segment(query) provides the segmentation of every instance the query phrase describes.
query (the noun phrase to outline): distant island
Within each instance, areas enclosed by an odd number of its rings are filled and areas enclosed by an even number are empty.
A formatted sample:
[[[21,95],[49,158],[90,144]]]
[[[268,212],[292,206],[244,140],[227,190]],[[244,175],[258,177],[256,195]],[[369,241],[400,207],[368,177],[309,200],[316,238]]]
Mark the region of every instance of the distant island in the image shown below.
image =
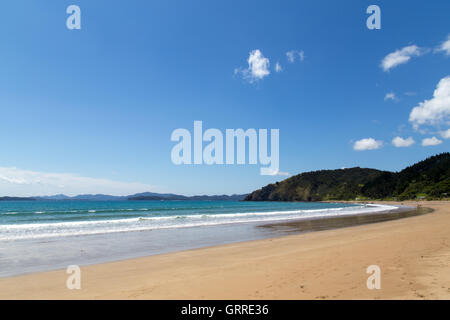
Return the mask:
[[[383,171],[372,169],[355,167],[355,168],[331,170],[323,170],[303,173],[264,187],[251,193],[245,197],[245,201],[320,201],[343,200],[378,200],[383,199],[390,200],[425,199],[429,200],[447,198],[450,194],[450,153],[442,153],[417,163],[398,172]]]
[[[116,196],[100,194],[88,194],[73,196],[69,196],[61,194],[51,196],[29,197],[0,197],[0,201],[128,201],[151,200],[189,200],[198,201],[205,200],[242,201],[248,194],[222,195],[212,195],[210,196],[206,195],[188,196],[173,194],[164,194],[158,193],[146,192],[127,196]]]
[[[4,197],[0,197],[0,201],[35,201],[35,199],[30,197],[12,197],[6,196]]]

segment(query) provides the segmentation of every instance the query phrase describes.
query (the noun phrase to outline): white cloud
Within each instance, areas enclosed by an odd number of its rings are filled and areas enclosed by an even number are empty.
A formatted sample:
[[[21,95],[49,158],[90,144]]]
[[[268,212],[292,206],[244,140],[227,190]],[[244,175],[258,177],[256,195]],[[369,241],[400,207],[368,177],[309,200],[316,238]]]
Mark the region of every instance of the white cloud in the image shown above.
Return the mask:
[[[396,147],[408,147],[414,144],[415,142],[413,138],[411,137],[405,139],[398,136],[392,140],[392,144]]]
[[[305,55],[304,56],[304,51],[303,50],[299,52],[298,53],[300,60],[300,61],[304,61]]]
[[[281,72],[283,69],[281,65],[280,65],[278,61],[275,66],[275,71],[277,72]]]
[[[372,138],[366,138],[356,141],[354,144],[353,149],[357,151],[370,150],[378,149],[382,147],[383,142]]]
[[[289,62],[292,63],[295,61],[295,51],[291,50],[293,51],[290,51],[286,52],[286,55]]]
[[[446,56],[447,55],[450,56],[450,34],[449,34],[446,41],[445,41],[440,45],[436,51],[439,52],[444,52]]]
[[[384,101],[391,100],[395,101],[396,100],[396,96],[394,92],[389,92],[391,93],[387,93],[384,98]]]
[[[433,94],[433,98],[420,102],[418,106],[414,107],[410,113],[409,120],[414,126],[417,129],[419,125],[427,124],[431,125],[435,125],[443,121],[446,121],[450,115],[450,75],[440,80]]]
[[[300,61],[304,61],[305,57],[304,51],[303,50],[299,51],[295,50],[293,50],[286,52],[286,54],[287,58],[290,63],[294,63],[297,57],[298,57]]]
[[[243,70],[238,68],[234,70],[235,74],[242,73],[243,77],[247,80],[252,83],[262,79],[270,74],[269,66],[270,64],[269,59],[263,56],[262,52],[258,48],[250,52],[249,57],[247,61],[248,63],[248,68]]]
[[[32,196],[62,194],[73,196],[73,195],[90,193],[94,194],[127,195],[147,191],[154,191],[154,186],[140,183],[115,181],[107,179],[84,177],[69,173],[50,173],[24,170],[12,167],[0,167],[0,196]]]
[[[274,176],[289,176],[291,175],[287,172],[284,172],[278,170],[278,169],[274,169],[270,171],[267,175]]]
[[[249,69],[251,72],[252,77],[259,79],[261,79],[266,76],[270,74],[270,72],[268,68],[269,66],[269,59],[264,57],[260,50],[256,49],[251,52],[249,57],[248,59]]]
[[[415,45],[410,45],[412,46],[408,46],[396,51],[389,54],[382,60],[381,65],[382,69],[385,71],[389,71],[390,69],[395,67],[401,64],[407,63],[411,58],[413,56],[420,56],[422,53],[420,49],[420,48]]]
[[[446,129],[448,130],[442,131],[441,130],[440,135],[445,139],[450,139],[450,129]]]
[[[442,141],[433,136],[432,138],[426,138],[422,140],[422,146],[434,146],[438,145],[442,143]]]

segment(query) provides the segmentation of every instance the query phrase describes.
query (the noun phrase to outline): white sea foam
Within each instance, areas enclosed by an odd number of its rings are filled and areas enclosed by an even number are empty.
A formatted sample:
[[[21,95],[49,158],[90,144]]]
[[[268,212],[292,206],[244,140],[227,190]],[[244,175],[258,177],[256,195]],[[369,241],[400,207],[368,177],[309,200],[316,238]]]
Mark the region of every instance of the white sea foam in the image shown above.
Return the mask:
[[[178,215],[157,217],[151,216],[119,219],[74,221],[66,222],[16,224],[7,225],[0,225],[0,240],[35,239],[51,237],[73,236],[151,230],[210,226],[226,224],[296,220],[362,214],[368,214],[395,209],[397,207],[384,205],[371,205],[369,206],[354,206],[354,207],[281,211],[259,212],[245,212],[235,213]]]

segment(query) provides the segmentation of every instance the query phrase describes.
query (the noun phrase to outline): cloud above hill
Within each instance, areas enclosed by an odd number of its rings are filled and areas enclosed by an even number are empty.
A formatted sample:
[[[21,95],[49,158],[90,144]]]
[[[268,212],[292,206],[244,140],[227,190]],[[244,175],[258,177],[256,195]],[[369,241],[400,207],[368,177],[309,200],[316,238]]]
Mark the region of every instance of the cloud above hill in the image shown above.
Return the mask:
[[[355,142],[353,146],[353,149],[357,151],[372,150],[378,149],[382,147],[383,143],[382,141],[376,140],[372,138],[364,138],[366,139],[362,139]]]
[[[435,125],[447,122],[450,116],[450,76],[441,79],[438,84],[435,90],[431,99],[420,102],[418,106],[414,107],[410,113],[409,120],[413,125],[417,129],[419,125],[423,125],[426,124],[431,125]]]
[[[442,141],[437,138],[433,136],[432,138],[426,138],[422,140],[422,146],[434,146],[438,145],[442,143]]]
[[[415,142],[413,138],[411,137],[409,137],[405,139],[398,136],[392,140],[392,144],[396,147],[407,147],[412,146]]]

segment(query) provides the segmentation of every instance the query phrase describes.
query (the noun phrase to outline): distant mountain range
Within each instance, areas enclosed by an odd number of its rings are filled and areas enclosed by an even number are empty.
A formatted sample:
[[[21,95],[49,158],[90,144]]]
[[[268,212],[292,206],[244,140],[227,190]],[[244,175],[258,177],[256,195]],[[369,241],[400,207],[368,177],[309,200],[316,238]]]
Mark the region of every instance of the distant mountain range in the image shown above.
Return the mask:
[[[248,195],[246,194],[220,195],[212,195],[210,196],[206,195],[186,196],[174,194],[161,194],[155,193],[147,192],[145,193],[141,193],[130,196],[127,196],[128,200],[223,200],[240,201],[244,199]]]
[[[436,199],[450,197],[450,153],[442,153],[417,163],[398,172],[392,172],[358,167],[346,169],[324,170],[303,173],[264,187],[249,194],[244,200],[248,201],[320,201],[335,200],[394,199],[398,200],[415,199]]]
[[[74,196],[69,196],[61,194],[50,196],[28,197],[0,197],[0,201],[63,201],[67,200],[76,201],[124,201],[131,200],[129,201],[150,200],[213,200],[236,201],[240,201],[244,199],[247,194],[223,195],[214,195],[210,196],[206,195],[190,196],[186,196],[174,194],[164,194],[148,192],[140,193],[127,196],[116,196],[101,194],[86,194]]]

